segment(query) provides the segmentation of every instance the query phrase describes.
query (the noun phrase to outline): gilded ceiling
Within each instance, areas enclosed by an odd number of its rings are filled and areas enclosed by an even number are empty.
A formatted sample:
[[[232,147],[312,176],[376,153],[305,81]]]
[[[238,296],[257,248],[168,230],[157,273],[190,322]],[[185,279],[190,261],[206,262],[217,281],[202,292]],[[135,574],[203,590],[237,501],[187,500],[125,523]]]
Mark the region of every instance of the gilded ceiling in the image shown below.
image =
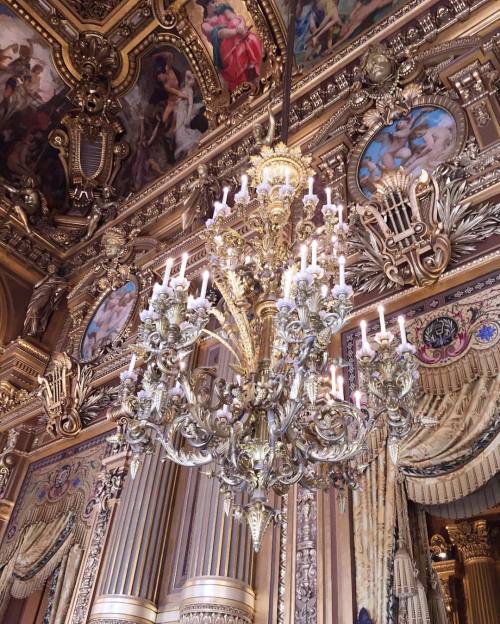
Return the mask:
[[[56,0],[1,0],[0,5],[0,174],[2,182],[0,204],[7,223],[0,238],[11,243],[14,236],[16,253],[27,255],[36,266],[60,259],[88,242],[85,253],[92,257],[96,251],[91,242],[104,224],[121,220],[130,213],[126,231],[145,226],[188,196],[211,204],[216,187],[225,182],[235,185],[239,168],[254,145],[266,140],[261,123],[271,102],[278,124],[290,7],[288,0],[111,0],[102,1]],[[433,89],[430,70],[418,93],[407,88],[402,97],[396,94],[422,71],[424,66],[404,57],[483,2],[435,2],[299,0],[295,16],[293,87],[295,95],[289,118],[292,132],[303,132],[304,125],[330,107],[332,113],[308,140],[307,149],[317,153],[326,182],[335,182],[337,166],[349,180],[351,200],[369,200],[381,171],[376,159],[402,164],[402,151],[384,151],[384,143],[397,135],[401,106],[415,107],[408,121],[408,136],[421,132],[422,120],[442,129],[439,159],[410,157],[414,171],[458,156],[468,136],[463,110],[452,102],[440,114],[427,99]],[[390,37],[387,50],[369,67],[359,61],[370,42]],[[468,51],[466,39],[453,44],[458,51]],[[392,119],[383,117],[394,103],[397,111]],[[195,218],[183,213],[183,228]],[[444,83],[434,91],[447,96]],[[76,266],[86,259],[76,255]]]

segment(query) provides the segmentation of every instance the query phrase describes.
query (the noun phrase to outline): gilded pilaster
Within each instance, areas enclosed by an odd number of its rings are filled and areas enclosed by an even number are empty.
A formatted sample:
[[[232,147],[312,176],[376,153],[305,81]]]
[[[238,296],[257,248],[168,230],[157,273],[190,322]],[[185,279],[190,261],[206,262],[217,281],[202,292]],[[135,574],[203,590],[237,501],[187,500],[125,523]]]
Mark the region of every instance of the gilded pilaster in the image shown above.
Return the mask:
[[[239,522],[231,515],[226,514],[224,500],[220,494],[218,480],[207,477],[201,470],[198,474],[198,483],[191,534],[189,538],[189,554],[187,564],[187,580],[183,586],[180,610],[180,620],[182,624],[191,624],[199,616],[212,614],[213,620],[217,613],[223,622],[232,617],[239,624],[250,624],[253,620],[255,596],[252,588],[253,584],[254,555],[252,550],[251,537],[244,522]],[[218,374],[222,376],[230,374],[230,356],[225,350],[219,353],[218,366]]]
[[[500,604],[496,582],[495,563],[489,537],[489,528],[484,518],[473,521],[448,526],[447,530],[453,544],[457,547],[464,564],[464,587],[467,605],[467,621],[476,624],[498,624],[498,615],[500,611]]]
[[[177,467],[170,462],[162,462],[162,453],[157,449],[156,453],[146,456],[133,480],[130,476],[126,481],[122,497],[107,540],[108,545],[103,560],[95,599],[92,606],[90,623],[126,621],[134,624],[152,624],[156,621],[158,593],[165,552],[173,490],[175,486]]]

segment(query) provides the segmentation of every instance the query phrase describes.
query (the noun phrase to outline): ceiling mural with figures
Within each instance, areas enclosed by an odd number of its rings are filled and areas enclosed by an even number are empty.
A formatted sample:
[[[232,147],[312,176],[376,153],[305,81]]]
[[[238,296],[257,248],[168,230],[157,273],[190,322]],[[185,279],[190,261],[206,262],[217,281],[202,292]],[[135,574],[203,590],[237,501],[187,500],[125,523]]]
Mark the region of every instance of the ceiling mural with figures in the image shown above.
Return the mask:
[[[182,203],[182,223],[196,223],[196,229],[211,215],[214,183],[235,185],[247,151],[276,139],[281,126],[280,115],[290,9],[289,0],[177,0],[84,2],[59,0],[55,3],[33,0],[37,10],[27,13],[13,0],[0,0],[0,156],[1,198],[13,229],[30,237],[36,232],[56,256],[96,237],[105,224],[121,219],[120,206],[167,193],[161,200],[151,202],[144,214],[134,216],[134,227]],[[293,104],[288,119],[293,132],[314,116],[325,115],[306,148],[314,150],[331,143],[348,158],[346,189],[339,184],[333,189],[340,197],[348,193],[359,202],[371,198],[384,173],[401,167],[415,176],[457,156],[467,137],[464,113],[416,100],[431,93],[430,80],[426,86],[412,82],[422,67],[406,56],[401,47],[382,46],[382,51],[343,64],[342,54],[355,52],[356,41],[365,45],[370,37],[393,33],[395,23],[406,23],[409,46],[417,34],[409,13],[419,7],[419,0],[406,3],[384,0],[299,0],[295,14],[295,33],[291,83],[301,95]],[[202,188],[212,188],[195,219],[186,215]],[[327,134],[342,122],[346,125],[342,142]],[[323,187],[332,179],[334,168],[324,163]],[[450,10],[435,11],[435,19],[451,19]],[[310,80],[315,93],[306,94]],[[177,186],[166,191],[174,178]]]
[[[208,130],[208,122],[205,113],[206,108],[197,79],[187,59],[174,47],[166,45],[157,45],[141,60],[141,73],[138,81],[134,87],[122,100],[122,117],[125,123],[127,140],[135,147],[122,167],[116,186],[124,193],[138,191],[151,181],[163,175],[178,162],[197,151],[203,134]]]
[[[0,5],[0,155],[0,174],[4,182],[4,190],[14,201],[18,196],[18,187],[39,187],[44,194],[48,204],[47,211],[60,206],[65,200],[65,190],[64,173],[58,161],[57,153],[48,143],[48,134],[58,123],[62,113],[68,107],[65,95],[67,89],[54,67],[51,58],[51,50],[45,41],[7,7]]]
[[[295,16],[295,35],[294,50],[296,62],[306,67],[314,66],[368,29],[382,20],[404,4],[404,0],[298,0]],[[290,7],[290,0],[277,0],[284,23],[289,23]]]

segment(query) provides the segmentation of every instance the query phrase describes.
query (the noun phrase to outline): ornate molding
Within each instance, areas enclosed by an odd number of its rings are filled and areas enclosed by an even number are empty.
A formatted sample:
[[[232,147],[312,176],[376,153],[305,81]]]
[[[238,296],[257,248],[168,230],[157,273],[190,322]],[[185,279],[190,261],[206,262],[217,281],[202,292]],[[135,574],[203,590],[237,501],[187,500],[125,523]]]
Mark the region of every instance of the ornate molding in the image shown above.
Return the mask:
[[[296,556],[295,599],[295,624],[317,624],[317,601],[318,597],[317,574],[317,504],[316,493],[299,486],[297,493],[297,504],[296,511],[297,517]]]
[[[112,504],[120,498],[127,470],[123,465],[112,468],[107,468],[99,475],[96,485],[93,502],[99,509],[92,533],[93,537],[88,548],[82,576],[77,593],[77,598],[73,612],[71,624],[84,624],[87,620],[90,605],[111,517],[112,509]],[[120,624],[117,620],[93,620],[94,623],[108,621],[114,624]]]
[[[47,418],[46,430],[53,437],[71,438],[79,434],[82,429],[89,424],[99,411],[113,402],[114,394],[112,389],[104,387],[97,389],[92,389],[92,383],[94,375],[94,367],[87,365],[81,366],[65,353],[55,353],[53,360],[54,365],[52,371],[37,380],[42,386],[40,394]]]
[[[201,621],[204,624],[252,624],[254,618],[246,612],[240,609],[234,607],[216,604],[204,604],[200,605],[192,605],[181,607],[180,614],[180,624],[200,624]]]
[[[469,522],[463,522],[456,525],[448,525],[446,528],[452,544],[456,546],[464,562],[467,563],[477,558],[493,558],[493,550],[490,541],[490,529],[485,519],[478,520]]]

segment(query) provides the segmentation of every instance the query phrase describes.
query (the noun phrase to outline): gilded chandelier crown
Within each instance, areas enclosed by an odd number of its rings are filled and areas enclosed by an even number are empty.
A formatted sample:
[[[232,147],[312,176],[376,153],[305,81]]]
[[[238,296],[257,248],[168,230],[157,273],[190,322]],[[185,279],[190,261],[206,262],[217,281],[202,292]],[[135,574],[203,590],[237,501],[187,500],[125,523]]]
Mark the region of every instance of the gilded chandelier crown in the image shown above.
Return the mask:
[[[371,414],[361,405],[361,394],[356,392],[354,404],[344,398],[344,382],[333,363],[329,372],[328,351],[333,335],[341,329],[352,307],[353,290],[345,281],[345,257],[348,233],[341,206],[332,202],[329,188],[322,209],[324,224],[319,229],[311,221],[320,199],[314,193],[309,158],[302,156],[299,149],[279,144],[275,148],[264,147],[260,155],[252,158],[252,167],[234,198],[234,211],[240,216],[245,209],[248,236],[227,225],[232,211],[228,203],[229,190],[225,188],[222,201],[215,203],[213,218],[207,221],[206,242],[215,285],[224,303],[215,307],[207,297],[209,273],[205,272],[198,296],[189,295],[190,284],[185,275],[189,256],[184,253],[178,275],[171,277],[173,261],[168,259],[162,284],[154,287],[149,309],[141,312],[142,328],[137,351],[145,367],[139,384],[134,356],[128,371],[122,374],[121,409],[112,411],[112,417],[126,425],[126,435],[135,455],[152,451],[154,439],[159,439],[168,459],[185,466],[212,465],[211,472],[220,482],[228,513],[247,519],[255,550],[259,550],[264,531],[271,522],[280,520],[281,512],[268,502],[272,491],[280,497],[295,483],[317,488],[339,483],[338,463],[352,462],[364,450],[366,437],[382,414],[395,437],[399,437],[411,427],[411,415],[406,406],[413,382],[412,349],[405,340],[396,351],[392,334],[384,330],[377,337],[377,351],[373,351],[364,334],[360,358],[374,410]],[[194,344],[208,336],[218,341],[232,353],[232,373],[221,379],[211,368],[189,366]],[[291,218],[303,190],[301,218]],[[211,317],[218,323],[218,329],[208,328]],[[391,398],[388,406],[383,404],[384,393]]]

